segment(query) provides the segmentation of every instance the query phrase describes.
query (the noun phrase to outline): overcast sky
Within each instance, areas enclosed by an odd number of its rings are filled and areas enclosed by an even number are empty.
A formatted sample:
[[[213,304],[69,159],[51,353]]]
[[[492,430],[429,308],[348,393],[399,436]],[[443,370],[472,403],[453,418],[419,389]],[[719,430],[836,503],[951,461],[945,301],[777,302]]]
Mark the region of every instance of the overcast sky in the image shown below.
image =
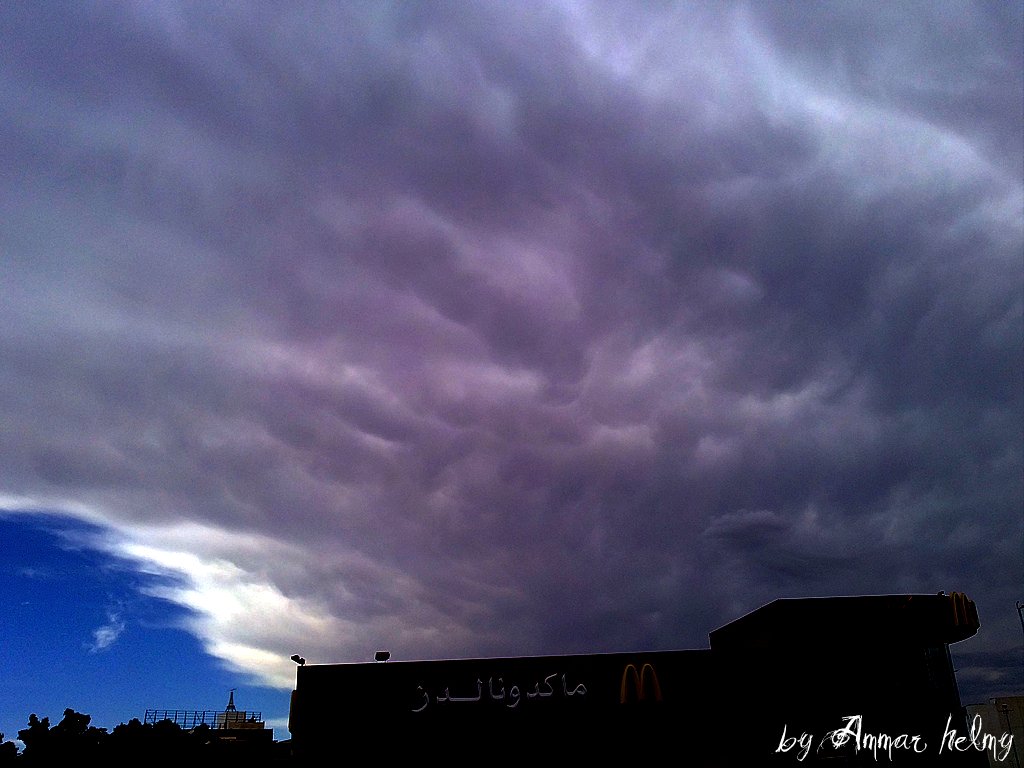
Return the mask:
[[[317,662],[368,661],[379,647],[401,658],[707,647],[707,632],[777,597],[965,590],[979,604],[981,633],[955,649],[965,699],[1021,691],[1021,628],[1014,601],[1024,598],[1022,464],[1024,239],[1022,6],[1017,2],[475,2],[183,3],[161,2],[8,3],[0,11],[0,510],[23,521],[45,513],[90,524],[89,546],[148,574],[146,592],[187,609],[187,627],[210,655],[283,690],[294,683],[293,652]],[[138,619],[121,610],[105,644]]]

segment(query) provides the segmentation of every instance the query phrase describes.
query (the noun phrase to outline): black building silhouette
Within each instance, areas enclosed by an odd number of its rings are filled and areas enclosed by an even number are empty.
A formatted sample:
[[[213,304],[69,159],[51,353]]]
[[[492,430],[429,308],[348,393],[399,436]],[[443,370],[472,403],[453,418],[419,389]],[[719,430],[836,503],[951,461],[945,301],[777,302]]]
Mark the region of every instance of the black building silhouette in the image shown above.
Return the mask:
[[[360,745],[384,756],[421,761],[447,760],[458,764],[572,761],[613,757],[622,764],[668,761],[679,766],[870,765],[985,766],[985,755],[982,733],[971,741],[947,645],[973,636],[980,626],[975,605],[964,594],[938,594],[779,599],[710,633],[709,649],[693,650],[298,666],[290,718],[293,754],[302,764],[319,765],[336,762]]]

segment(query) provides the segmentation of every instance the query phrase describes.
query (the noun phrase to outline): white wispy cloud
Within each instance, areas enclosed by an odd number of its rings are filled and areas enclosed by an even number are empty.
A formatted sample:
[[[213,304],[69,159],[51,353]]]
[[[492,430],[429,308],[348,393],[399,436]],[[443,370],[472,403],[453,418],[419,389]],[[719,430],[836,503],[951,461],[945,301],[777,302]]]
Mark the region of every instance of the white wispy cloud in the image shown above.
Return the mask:
[[[119,612],[110,609],[107,614],[107,623],[94,630],[92,642],[87,646],[90,653],[97,653],[108,649],[118,640],[127,627],[126,623]]]

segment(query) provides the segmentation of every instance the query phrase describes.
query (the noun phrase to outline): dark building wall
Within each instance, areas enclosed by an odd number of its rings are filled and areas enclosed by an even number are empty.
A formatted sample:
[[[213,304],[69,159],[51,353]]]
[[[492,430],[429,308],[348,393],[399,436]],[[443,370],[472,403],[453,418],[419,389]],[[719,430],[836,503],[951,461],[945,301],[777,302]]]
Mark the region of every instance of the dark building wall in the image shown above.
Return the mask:
[[[662,652],[300,666],[292,715],[293,746],[298,757],[318,765],[353,743],[372,743],[379,752],[409,758],[465,748],[475,754],[527,759],[542,747],[548,758],[578,760],[624,754],[676,755],[676,764],[699,767],[765,765],[864,765],[978,766],[978,753],[938,752],[947,719],[963,733],[966,727],[946,643],[977,631],[977,617],[945,595],[902,596],[776,601],[710,634],[710,649]],[[798,761],[799,749],[780,750],[787,739],[811,734],[816,748],[830,731],[841,729],[851,716],[860,716],[860,731],[871,736],[918,738],[928,749],[897,748],[882,755],[831,748],[810,750]],[[967,615],[968,625],[954,620]]]

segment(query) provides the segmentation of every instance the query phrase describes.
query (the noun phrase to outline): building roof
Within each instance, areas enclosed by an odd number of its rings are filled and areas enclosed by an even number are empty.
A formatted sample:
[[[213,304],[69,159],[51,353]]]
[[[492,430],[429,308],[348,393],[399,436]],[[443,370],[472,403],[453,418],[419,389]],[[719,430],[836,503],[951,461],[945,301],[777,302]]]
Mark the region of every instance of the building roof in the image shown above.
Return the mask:
[[[710,633],[710,646],[713,651],[737,651],[763,649],[806,649],[825,644],[832,648],[855,646],[862,647],[904,645],[931,646],[959,642],[976,634],[980,625],[975,603],[961,593],[938,594],[856,596],[819,598],[788,598],[778,599]]]

